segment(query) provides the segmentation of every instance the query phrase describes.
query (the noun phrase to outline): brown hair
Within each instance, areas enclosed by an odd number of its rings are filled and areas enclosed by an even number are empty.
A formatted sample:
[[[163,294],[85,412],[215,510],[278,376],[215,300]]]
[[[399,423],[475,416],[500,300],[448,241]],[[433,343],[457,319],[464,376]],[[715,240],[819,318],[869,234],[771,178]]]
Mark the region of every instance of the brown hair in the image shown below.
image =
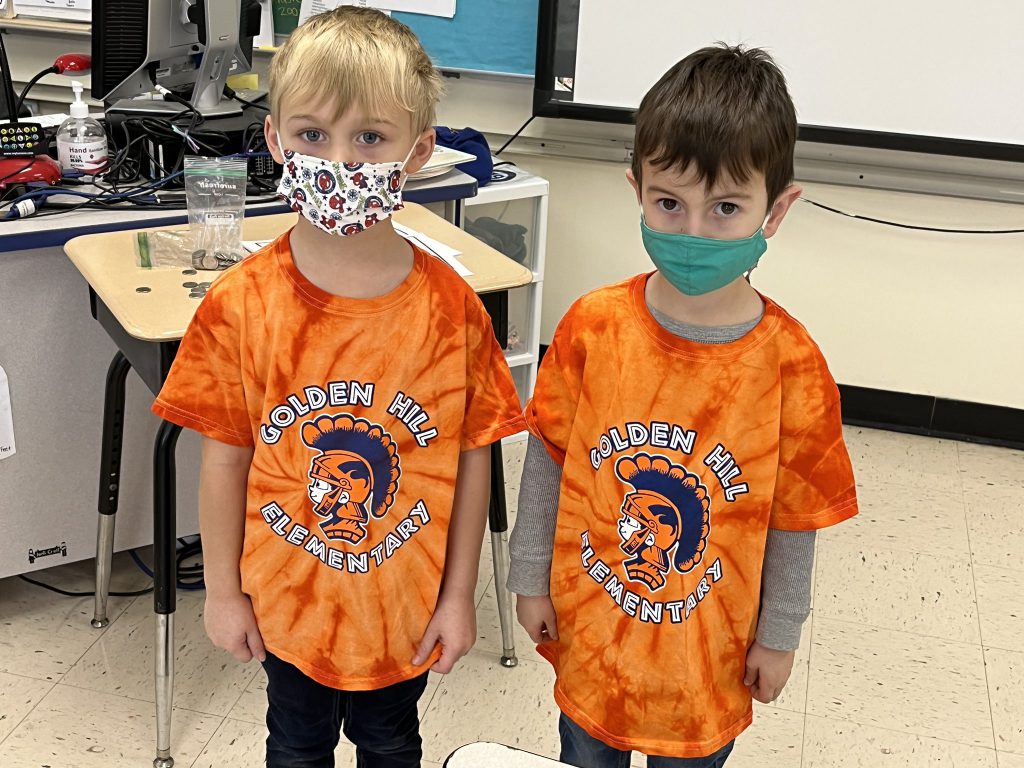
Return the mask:
[[[757,48],[732,47],[720,44],[696,51],[674,65],[646,94],[636,115],[636,130],[632,168],[635,178],[640,181],[643,160],[665,169],[676,167],[684,170],[693,162],[701,180],[711,189],[723,170],[741,183],[748,181],[753,170],[765,175],[769,207],[794,178],[793,160],[797,129],[795,109],[782,73],[767,52]]]
[[[416,36],[407,26],[376,10],[351,6],[340,6],[335,10],[317,15],[295,30],[273,59],[270,68],[270,90],[271,108],[275,121],[279,119],[282,102],[285,96],[300,104],[319,104],[332,99],[338,112],[336,119],[354,104],[368,111],[397,106],[409,113],[415,130],[424,131],[434,123],[436,106],[442,91],[441,78]]]

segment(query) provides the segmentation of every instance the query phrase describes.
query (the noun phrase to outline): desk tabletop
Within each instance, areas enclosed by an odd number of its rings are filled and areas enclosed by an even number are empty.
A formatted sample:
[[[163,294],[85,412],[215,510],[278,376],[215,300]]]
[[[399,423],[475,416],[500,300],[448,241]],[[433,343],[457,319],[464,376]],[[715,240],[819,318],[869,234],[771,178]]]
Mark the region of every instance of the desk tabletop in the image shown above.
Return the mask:
[[[188,282],[212,282],[224,272],[200,271],[196,274],[184,274],[182,268],[143,269],[136,266],[135,235],[138,230],[87,235],[75,238],[66,243],[65,251],[99,297],[131,336],[146,341],[173,341],[182,337],[199,303],[182,284]],[[459,259],[473,274],[465,278],[477,293],[501,291],[528,284],[533,276],[529,270],[419,205],[411,203],[394,215],[395,221],[461,251]],[[287,231],[298,219],[294,213],[245,218],[242,237],[246,240],[270,240]]]
[[[478,742],[461,747],[451,754],[444,763],[445,768],[556,768],[565,764],[551,759],[496,743]]]

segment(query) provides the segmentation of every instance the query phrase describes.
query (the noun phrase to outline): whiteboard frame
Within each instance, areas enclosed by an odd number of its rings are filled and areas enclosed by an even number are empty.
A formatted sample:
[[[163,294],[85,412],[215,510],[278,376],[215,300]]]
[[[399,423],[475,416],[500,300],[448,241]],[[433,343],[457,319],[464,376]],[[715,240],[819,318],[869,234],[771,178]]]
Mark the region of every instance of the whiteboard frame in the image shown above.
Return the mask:
[[[937,136],[899,133],[799,124],[798,139],[805,142],[859,147],[945,156],[963,157],[1024,163],[1024,145],[968,140]],[[576,102],[559,97],[560,92],[555,89],[555,59],[557,48],[557,17],[561,0],[539,0],[539,10],[536,70],[534,82],[533,113],[535,117],[558,118],[621,124],[632,124],[634,119],[634,109]]]

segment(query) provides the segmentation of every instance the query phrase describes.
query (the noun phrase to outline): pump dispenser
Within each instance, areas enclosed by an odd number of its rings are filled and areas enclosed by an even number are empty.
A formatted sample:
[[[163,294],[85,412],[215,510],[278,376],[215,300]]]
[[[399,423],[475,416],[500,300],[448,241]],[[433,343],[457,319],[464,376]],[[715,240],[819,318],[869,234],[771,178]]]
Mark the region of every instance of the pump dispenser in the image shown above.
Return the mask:
[[[89,106],[82,100],[83,84],[79,81],[72,81],[72,87],[76,98],[69,108],[70,117],[61,124],[57,134],[58,153],[60,165],[65,173],[74,172],[93,175],[103,170],[108,162],[108,145],[106,133],[100,123],[89,116]]]

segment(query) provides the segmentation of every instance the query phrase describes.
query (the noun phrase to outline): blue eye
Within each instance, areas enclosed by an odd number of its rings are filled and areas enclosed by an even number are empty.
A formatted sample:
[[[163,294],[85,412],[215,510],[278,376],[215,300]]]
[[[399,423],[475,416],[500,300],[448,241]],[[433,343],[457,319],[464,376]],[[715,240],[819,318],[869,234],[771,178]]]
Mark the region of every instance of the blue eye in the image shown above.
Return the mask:
[[[368,145],[373,145],[380,142],[383,138],[378,134],[371,131],[360,133],[359,142]]]
[[[721,202],[716,207],[721,216],[730,217],[736,214],[739,210],[739,206],[730,202]]]
[[[673,212],[679,210],[679,204],[676,200],[669,198],[658,199],[656,204],[664,210],[668,212]]]
[[[301,131],[301,137],[309,143],[315,143],[321,139],[323,135],[320,131],[313,129]]]

